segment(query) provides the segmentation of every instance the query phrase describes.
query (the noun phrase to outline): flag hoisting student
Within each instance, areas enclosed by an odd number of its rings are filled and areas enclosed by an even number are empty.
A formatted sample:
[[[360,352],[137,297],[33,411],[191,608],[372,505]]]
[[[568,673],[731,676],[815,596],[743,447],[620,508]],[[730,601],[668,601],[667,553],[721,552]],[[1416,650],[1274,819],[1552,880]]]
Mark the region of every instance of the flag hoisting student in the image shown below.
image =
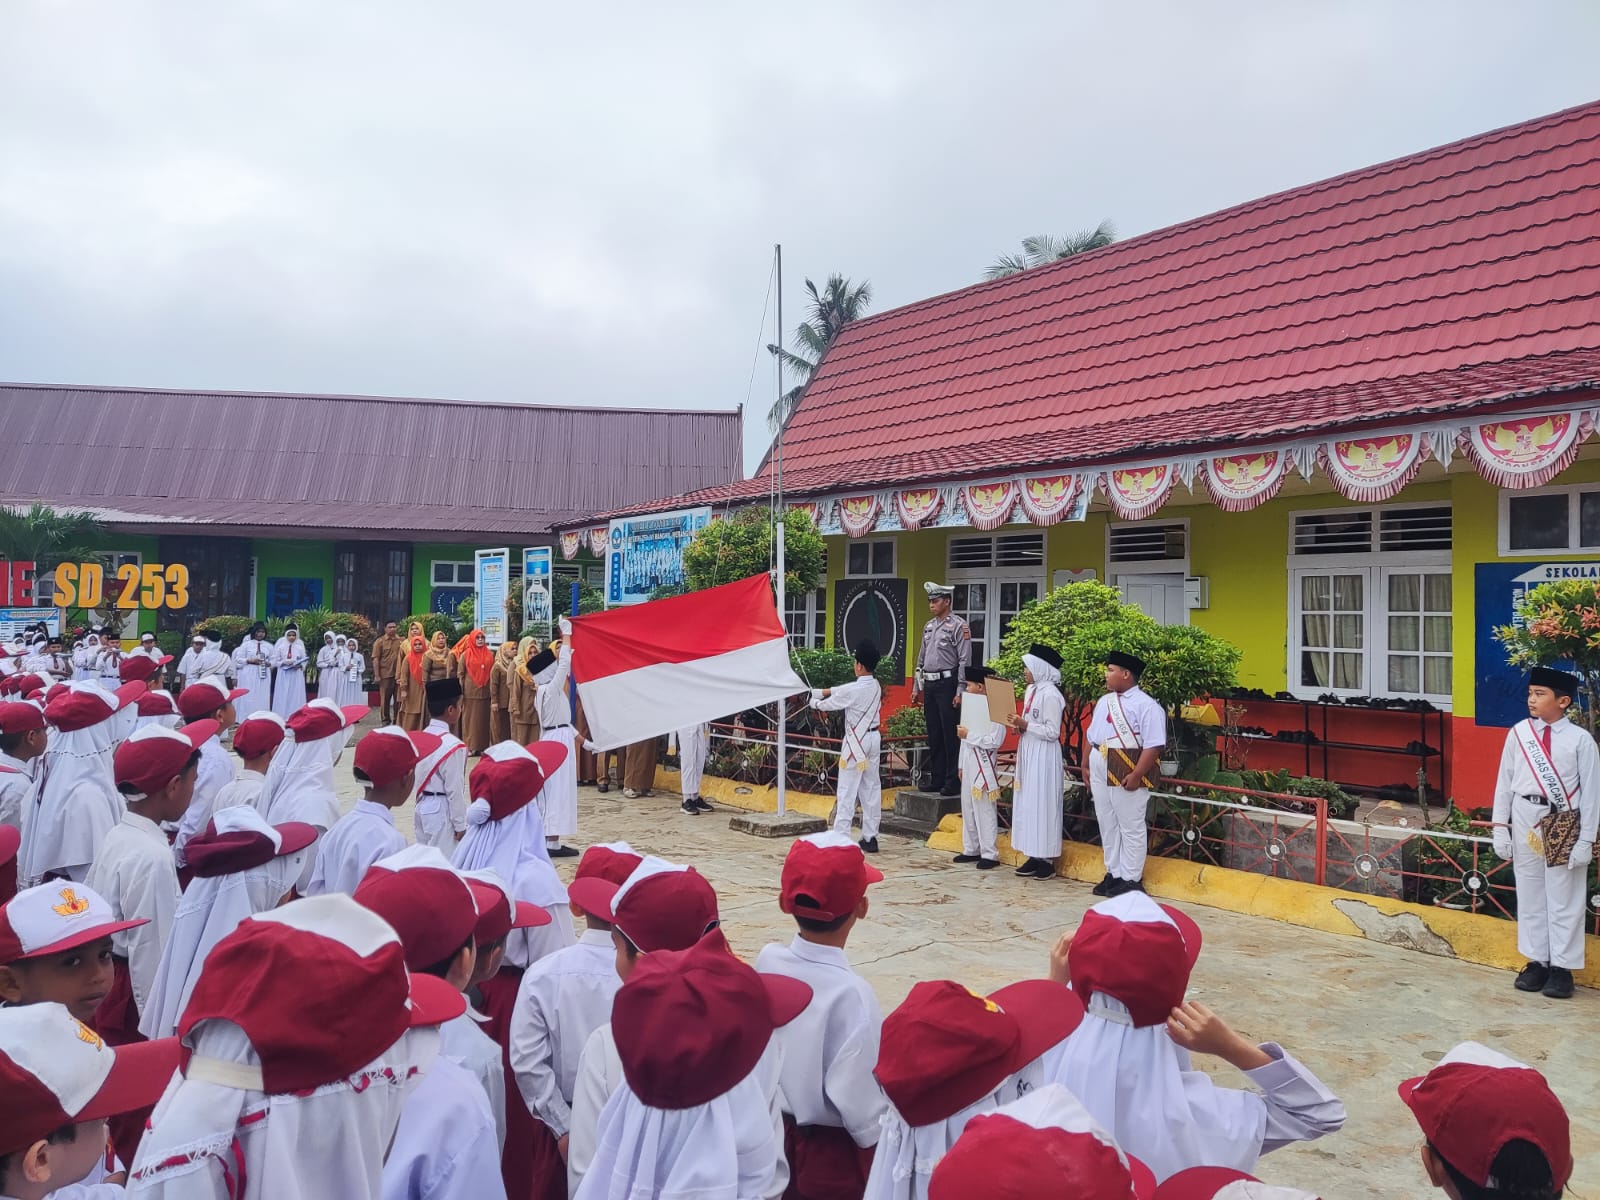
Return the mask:
[[[880,740],[879,725],[882,691],[874,673],[881,657],[875,642],[863,640],[854,648],[854,680],[834,688],[812,690],[810,704],[817,711],[842,711],[844,723],[838,767],[834,832],[849,837],[858,800],[861,808],[862,835],[859,845],[866,853],[877,853],[881,813]]]
[[[570,623],[563,617],[561,628],[567,639],[554,644],[554,662],[535,673],[535,702],[540,728],[540,739],[562,745],[569,752],[540,795],[550,854],[554,857],[576,857],[579,851],[561,844],[561,839],[576,834],[578,821],[576,740],[567,690],[573,656],[570,640]]]

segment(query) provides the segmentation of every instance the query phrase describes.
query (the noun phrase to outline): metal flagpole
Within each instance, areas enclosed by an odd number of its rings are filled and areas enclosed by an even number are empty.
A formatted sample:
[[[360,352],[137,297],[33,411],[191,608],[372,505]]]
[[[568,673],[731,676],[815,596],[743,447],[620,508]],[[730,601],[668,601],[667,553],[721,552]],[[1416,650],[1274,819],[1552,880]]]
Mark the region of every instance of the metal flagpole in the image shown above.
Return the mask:
[[[785,535],[786,529],[783,517],[783,434],[787,415],[779,407],[780,414],[784,417],[777,432],[775,460],[776,496],[773,512],[775,521],[776,589],[777,610],[782,622],[787,626],[786,594]],[[787,697],[778,702],[776,797],[777,813],[781,816],[786,813]],[[775,244],[776,296],[776,332],[775,343],[781,350],[783,338],[782,305],[782,265],[781,244]],[[781,407],[784,392],[783,358],[777,355],[777,401]]]

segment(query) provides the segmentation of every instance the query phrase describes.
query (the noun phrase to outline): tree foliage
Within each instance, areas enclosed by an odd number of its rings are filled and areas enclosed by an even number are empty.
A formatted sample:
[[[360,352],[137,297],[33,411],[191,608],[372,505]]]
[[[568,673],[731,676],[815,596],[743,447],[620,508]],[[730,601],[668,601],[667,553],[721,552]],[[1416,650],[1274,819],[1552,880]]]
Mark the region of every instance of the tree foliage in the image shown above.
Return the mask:
[[[873,300],[870,280],[853,286],[849,278],[836,273],[830,276],[820,292],[811,279],[805,279],[805,287],[810,296],[807,320],[796,327],[793,338],[794,352],[770,343],[767,348],[779,361],[786,372],[799,380],[799,385],[788,391],[773,405],[768,414],[769,425],[775,432],[784,425],[809,380],[818,368],[827,350],[844,325],[863,316]]]
[[[1581,678],[1585,704],[1574,704],[1571,716],[1593,732],[1595,725],[1596,696],[1600,696],[1600,588],[1593,580],[1560,580],[1542,583],[1528,591],[1514,612],[1514,623],[1496,628],[1495,637],[1504,647],[1508,664],[1524,671],[1536,666],[1568,666]]]
[[[84,511],[59,511],[37,502],[25,510],[0,505],[0,559],[11,562],[32,561],[40,574],[48,573],[57,564],[68,561],[92,561],[98,559],[105,532],[101,521]]]
[[[773,540],[775,524],[769,508],[754,506],[736,511],[699,529],[683,551],[684,573],[688,591],[697,591],[770,571],[773,561]],[[826,572],[826,547],[809,514],[796,508],[785,511],[785,586],[791,595],[815,588]]]
[[[1022,254],[1007,254],[999,257],[985,270],[984,279],[991,280],[1005,277],[1113,244],[1116,240],[1115,227],[1109,220],[1103,220],[1095,228],[1066,235],[1036,235],[1022,239]]]

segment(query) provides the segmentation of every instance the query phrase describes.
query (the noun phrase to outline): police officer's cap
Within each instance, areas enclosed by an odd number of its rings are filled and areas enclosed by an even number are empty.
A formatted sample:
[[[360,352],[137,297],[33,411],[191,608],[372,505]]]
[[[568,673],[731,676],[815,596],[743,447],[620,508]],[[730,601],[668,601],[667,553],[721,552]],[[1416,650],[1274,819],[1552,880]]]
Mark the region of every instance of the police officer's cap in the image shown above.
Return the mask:
[[[929,582],[924,583],[925,591],[929,598],[948,597],[953,595],[953,586],[948,584]]]

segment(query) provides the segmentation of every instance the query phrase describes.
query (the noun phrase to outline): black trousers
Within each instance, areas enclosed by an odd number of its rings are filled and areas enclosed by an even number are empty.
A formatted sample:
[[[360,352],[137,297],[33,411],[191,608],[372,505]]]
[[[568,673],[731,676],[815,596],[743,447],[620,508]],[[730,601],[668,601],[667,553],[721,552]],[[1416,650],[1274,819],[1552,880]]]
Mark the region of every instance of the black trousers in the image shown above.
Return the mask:
[[[956,794],[959,790],[959,760],[960,744],[956,734],[959,712],[954,703],[957,692],[957,680],[952,678],[926,682],[923,691],[923,703],[929,750],[929,790]]]

